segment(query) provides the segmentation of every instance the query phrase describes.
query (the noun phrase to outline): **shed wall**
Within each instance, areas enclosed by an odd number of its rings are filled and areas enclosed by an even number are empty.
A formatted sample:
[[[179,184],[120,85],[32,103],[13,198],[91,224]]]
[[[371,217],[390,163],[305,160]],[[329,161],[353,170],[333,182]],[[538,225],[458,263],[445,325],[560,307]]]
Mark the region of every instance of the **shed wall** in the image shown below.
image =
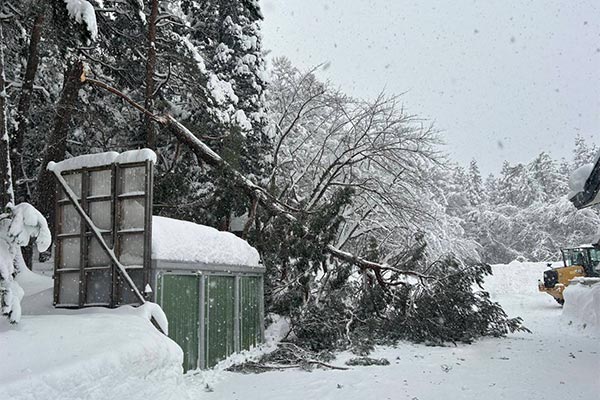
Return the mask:
[[[196,270],[191,269],[189,263],[182,265],[171,262],[167,264],[160,261],[154,261],[152,279],[156,288],[156,302],[161,305],[169,321],[169,336],[181,346],[184,351],[184,369],[210,368],[236,351],[249,349],[261,343],[264,337],[263,284],[263,272],[257,272],[255,267],[231,266],[198,265]]]

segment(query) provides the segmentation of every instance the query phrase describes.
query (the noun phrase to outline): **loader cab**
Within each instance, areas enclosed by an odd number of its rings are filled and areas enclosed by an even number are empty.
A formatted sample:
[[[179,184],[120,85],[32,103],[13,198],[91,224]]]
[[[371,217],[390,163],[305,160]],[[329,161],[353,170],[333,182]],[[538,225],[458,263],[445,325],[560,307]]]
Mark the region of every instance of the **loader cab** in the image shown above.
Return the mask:
[[[585,276],[590,277],[596,277],[600,276],[600,246],[596,245],[587,245],[582,247],[561,250],[565,267],[576,266],[582,266],[585,271]]]

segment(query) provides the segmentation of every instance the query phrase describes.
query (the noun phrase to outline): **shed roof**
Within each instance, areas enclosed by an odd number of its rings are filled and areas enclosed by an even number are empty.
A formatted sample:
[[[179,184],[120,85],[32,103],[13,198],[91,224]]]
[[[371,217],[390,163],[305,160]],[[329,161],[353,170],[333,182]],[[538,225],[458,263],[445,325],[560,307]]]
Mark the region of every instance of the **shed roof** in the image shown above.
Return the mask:
[[[210,227],[186,221],[157,216],[153,216],[152,223],[152,259],[157,260],[179,262],[226,265],[255,266],[259,266],[259,255],[256,249],[251,246],[244,240],[229,232],[223,232]]]

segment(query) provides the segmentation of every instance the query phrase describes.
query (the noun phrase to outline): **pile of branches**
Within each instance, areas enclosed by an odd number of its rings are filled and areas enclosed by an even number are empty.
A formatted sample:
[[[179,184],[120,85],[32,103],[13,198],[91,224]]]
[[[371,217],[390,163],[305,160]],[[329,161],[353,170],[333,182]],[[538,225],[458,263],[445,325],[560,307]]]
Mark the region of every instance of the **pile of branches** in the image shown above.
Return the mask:
[[[387,287],[341,276],[341,280],[333,276],[316,291],[300,306],[293,302],[301,295],[293,295],[294,288],[288,288],[288,294],[273,299],[272,308],[282,312],[288,308],[291,322],[291,336],[296,344],[314,352],[350,350],[358,355],[367,356],[376,345],[393,345],[403,340],[441,346],[460,343],[470,343],[484,336],[500,337],[515,331],[529,332],[519,317],[510,318],[498,303],[493,301],[482,286],[484,278],[492,273],[490,265],[478,262],[464,262],[449,256],[430,265],[427,273],[439,277],[433,280],[413,282],[391,287]],[[299,285],[296,290],[303,291]]]
[[[347,370],[348,368],[329,364],[334,358],[333,353],[327,351],[319,352],[310,351],[291,342],[281,342],[275,351],[269,353],[264,355],[257,361],[247,361],[241,364],[238,364],[228,368],[228,371],[246,373],[259,373],[274,370],[279,370],[299,368],[308,371],[319,368],[342,370]]]

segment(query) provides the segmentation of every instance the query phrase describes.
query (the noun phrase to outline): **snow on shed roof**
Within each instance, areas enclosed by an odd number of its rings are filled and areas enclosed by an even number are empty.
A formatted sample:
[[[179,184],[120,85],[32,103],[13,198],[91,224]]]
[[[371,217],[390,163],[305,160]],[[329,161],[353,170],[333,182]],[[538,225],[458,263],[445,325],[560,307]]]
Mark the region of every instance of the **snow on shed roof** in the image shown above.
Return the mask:
[[[153,216],[152,223],[152,259],[185,262],[193,262],[207,264],[253,266],[259,266],[259,255],[256,249],[251,246],[244,240],[229,232],[222,232],[214,228],[186,221],[157,216]]]

